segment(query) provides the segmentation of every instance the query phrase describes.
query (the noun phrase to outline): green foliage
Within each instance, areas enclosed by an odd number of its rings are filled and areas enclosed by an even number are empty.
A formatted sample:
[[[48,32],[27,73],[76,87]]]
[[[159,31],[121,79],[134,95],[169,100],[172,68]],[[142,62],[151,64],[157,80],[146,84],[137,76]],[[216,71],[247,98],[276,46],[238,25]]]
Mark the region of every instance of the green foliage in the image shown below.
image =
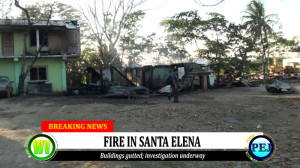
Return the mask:
[[[266,65],[268,65],[268,60],[266,60],[266,51],[269,46],[269,41],[268,36],[273,33],[273,29],[272,27],[277,24],[277,22],[278,18],[276,14],[267,15],[265,14],[265,10],[262,3],[258,0],[252,0],[247,6],[247,8],[245,12],[244,10],[245,15],[241,19],[246,20],[243,24],[247,27],[247,31],[246,33],[251,35],[252,36],[254,40],[259,41],[262,48],[262,55],[263,73],[264,79],[265,79]],[[265,84],[265,80],[264,81]]]
[[[206,49],[204,49],[204,51],[205,55],[199,55],[211,61],[213,70],[215,70],[218,74],[217,76],[218,86],[220,82],[220,72],[222,68],[227,74],[230,69],[230,59],[228,59],[227,55],[229,51],[228,34],[228,22],[223,15],[222,15],[218,13],[209,13],[209,18],[206,22],[205,27],[206,34],[205,32],[205,43]]]
[[[90,48],[84,48],[84,50],[82,52],[80,57],[76,60],[72,60],[67,62],[67,83],[68,87],[80,87],[83,85],[81,84],[86,84],[87,71],[86,73],[87,66],[88,67],[95,67],[99,66],[97,59],[96,60],[97,55],[97,51],[94,50]]]
[[[170,33],[171,39],[174,40],[180,41],[184,41],[185,43],[190,42],[196,39],[200,39],[203,31],[202,30],[202,26],[204,25],[204,21],[202,21],[200,15],[199,17],[198,11],[190,11],[186,12],[182,12],[162,21],[160,24],[161,26],[165,27],[165,31],[169,33]]]
[[[203,34],[203,30],[205,27],[206,22],[202,20],[198,13],[198,11],[190,11],[186,12],[182,12],[164,20],[159,24],[164,27],[165,31],[168,32],[168,36],[166,37],[166,41],[164,46],[161,48],[164,49],[164,53],[169,55],[174,59],[180,59],[181,61],[187,58],[188,58],[188,61],[191,61],[191,57],[190,59],[191,54],[187,51],[185,47],[188,45],[192,45],[193,43],[197,43],[196,41],[204,38]]]
[[[84,45],[89,36],[86,33],[89,29],[86,22],[80,14],[78,10],[76,10],[72,5],[68,5],[60,2],[47,3],[42,1],[32,5],[27,5],[26,8],[28,10],[30,17],[30,19],[35,20],[47,20],[49,16],[50,9],[52,6],[52,11],[51,18],[49,19],[56,20],[65,20],[70,21],[74,20],[78,21],[81,33],[80,32],[81,38],[81,43]],[[26,15],[22,10],[22,13],[17,17],[20,19],[26,19]]]
[[[81,44],[89,45],[86,36],[85,32],[88,28],[78,11],[71,6],[63,3],[57,2],[51,3],[39,2],[33,5],[27,5],[26,8],[29,11],[30,19],[35,20],[47,20],[49,16],[50,8],[52,7],[53,12],[50,19],[67,20],[78,20],[81,32]],[[98,51],[92,48],[86,47],[82,52],[80,57],[76,60],[72,60],[67,62],[67,83],[69,87],[80,87],[81,85],[86,83],[86,68],[90,66],[93,67],[100,67],[99,58],[97,58]],[[18,18],[22,19],[26,19],[26,15],[23,11]]]
[[[299,40],[297,36],[296,35],[293,39],[289,40],[283,37],[284,36],[280,33],[276,33],[278,34],[273,34],[274,42],[270,45],[274,46],[278,45],[282,47],[287,49],[287,51],[296,52],[300,52],[300,45]]]
[[[271,34],[273,32],[273,28],[272,27],[277,24],[278,16],[275,14],[266,15],[265,9],[260,1],[252,0],[247,6],[246,11],[244,11],[245,15],[243,16],[242,17],[243,20],[247,20],[244,23],[245,26],[247,26],[247,33],[251,34],[254,39],[261,39],[263,35],[264,35],[266,39],[267,34]]]
[[[277,67],[283,67],[283,59],[286,59],[286,57],[276,57],[277,61]],[[268,61],[271,63],[268,65],[274,65],[274,59],[276,58],[271,57],[267,59],[269,60]]]
[[[144,38],[142,36],[138,35],[138,32],[140,27],[139,22],[144,18],[145,14],[144,12],[139,10],[126,15],[126,19],[127,21],[124,25],[124,32],[120,38],[120,42],[119,46],[121,50],[121,55],[122,55],[121,59],[122,61],[125,54],[128,61],[128,66],[136,66],[139,64],[137,63],[141,61],[141,55],[144,51],[146,47],[145,43],[143,42]]]
[[[233,75],[234,73],[234,77],[242,77],[250,73],[251,63],[251,62],[248,55],[246,55],[250,52],[256,51],[256,46],[254,41],[250,37],[245,35],[245,26],[241,25],[236,25],[232,23],[228,26],[228,30],[229,34],[227,34],[228,41],[229,47],[232,53],[233,53],[233,57],[230,61],[229,63],[230,67],[229,70]]]
[[[12,18],[11,14],[12,8],[14,1],[10,0],[0,0],[0,4],[1,8],[0,13],[0,18]]]
[[[235,76],[242,76],[250,73],[250,62],[247,53],[254,51],[257,49],[254,41],[249,37],[245,35],[246,27],[242,25],[236,25],[227,21],[223,15],[214,12],[208,14],[209,18],[206,20],[202,20],[197,11],[189,11],[187,12],[183,12],[175,15],[162,21],[161,24],[165,29],[168,34],[165,44],[160,50],[161,54],[170,55],[174,58],[179,58],[182,60],[190,56],[189,52],[185,48],[185,46],[200,42],[205,45],[205,48],[199,48],[196,50],[197,56],[210,60],[212,69],[219,73],[222,70]]]
[[[296,36],[294,38],[290,40],[283,37],[283,33],[281,32],[276,32],[278,33],[273,33],[271,37],[270,38],[269,55],[272,57],[268,58],[269,65],[273,65],[274,59],[276,56],[277,60],[277,66],[279,67],[283,67],[283,59],[286,59],[288,53],[291,52],[299,52],[300,50],[299,41]]]
[[[261,73],[261,68],[263,64],[262,63],[261,59],[255,59],[257,60],[252,60],[249,65],[250,71],[250,73],[257,73],[255,74],[260,73]]]
[[[87,84],[87,73],[86,69],[89,67],[92,67],[96,69],[104,68],[108,68],[107,67],[103,67],[103,65],[100,60],[99,56],[99,52],[100,51],[95,48],[89,47],[85,47],[82,51],[80,57],[76,60],[71,60],[67,62],[67,83],[69,87],[81,87],[83,83],[84,84]],[[104,52],[104,57],[108,57],[109,55],[108,51]]]
[[[206,25],[206,29],[214,31],[215,33],[219,33],[220,34],[224,33],[228,25],[227,24],[228,22],[223,15],[215,12],[211,12],[213,13],[209,13],[209,19],[205,22],[207,23]]]
[[[28,5],[24,7],[28,10],[30,17],[30,19],[37,20],[46,20],[48,19],[51,6],[53,7],[52,19],[67,20],[79,20],[81,17],[78,11],[71,6],[63,3],[57,2],[51,3],[39,2],[33,5]],[[26,19],[26,15],[22,10],[22,12],[18,18],[22,19]]]
[[[68,83],[84,83],[86,76],[85,71],[87,67],[105,68],[112,64],[116,66],[138,66],[145,55],[150,57],[153,64],[160,62],[164,59],[186,61],[192,61],[192,57],[193,53],[186,48],[193,46],[197,46],[196,56],[210,60],[212,68],[217,72],[224,71],[236,77],[240,77],[248,74],[251,72],[257,72],[261,71],[261,66],[265,65],[265,62],[273,62],[271,58],[265,60],[267,49],[278,45],[283,46],[291,51],[300,51],[299,43],[296,39],[288,40],[279,35],[276,36],[273,32],[272,26],[276,24],[277,15],[266,15],[263,5],[258,1],[253,1],[248,5],[243,18],[245,21],[243,25],[229,23],[224,16],[218,13],[214,12],[208,14],[208,19],[204,20],[200,17],[198,11],[190,11],[178,13],[171,17],[164,19],[160,24],[168,35],[163,39],[158,39],[155,33],[145,37],[139,35],[140,23],[146,13],[140,10],[124,13],[124,20],[119,20],[121,15],[120,11],[101,11],[103,16],[94,20],[90,20],[89,27],[93,23],[98,26],[91,31],[94,33],[84,33],[86,41],[84,43],[87,47],[82,50],[82,55],[77,61],[68,63]],[[55,18],[70,20],[78,20],[82,17],[71,6],[56,2],[53,4],[43,3],[27,6],[29,11],[32,15],[32,19],[45,19],[49,5],[54,5]],[[259,52],[263,49],[262,55],[258,56],[261,60],[250,61],[248,54],[251,52]],[[90,14],[96,14],[97,8],[91,8]],[[127,65],[122,62],[124,58],[128,60]],[[199,48],[198,43],[203,45]],[[22,13],[20,17],[25,17]],[[123,1],[120,1],[121,6]]]
[[[144,18],[145,14],[146,13],[140,10],[136,11],[135,11],[126,15],[126,20],[127,20],[125,24],[124,22],[124,29],[127,31],[138,31],[139,26],[140,28],[139,22]]]

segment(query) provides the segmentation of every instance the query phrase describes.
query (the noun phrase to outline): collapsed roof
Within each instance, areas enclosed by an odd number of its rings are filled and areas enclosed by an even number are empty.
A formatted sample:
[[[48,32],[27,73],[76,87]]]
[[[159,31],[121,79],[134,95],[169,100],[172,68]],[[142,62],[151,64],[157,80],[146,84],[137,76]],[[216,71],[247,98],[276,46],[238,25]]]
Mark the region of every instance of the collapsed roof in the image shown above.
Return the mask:
[[[46,27],[44,26],[55,27],[64,27],[70,29],[77,29],[77,21],[72,20],[74,21],[56,20],[50,20],[49,23],[48,22],[47,20],[31,20],[33,24],[34,27]],[[0,26],[3,26],[8,27],[6,26],[15,27],[24,27],[28,26],[28,20],[26,19],[0,19]],[[47,24],[48,23],[48,26]]]

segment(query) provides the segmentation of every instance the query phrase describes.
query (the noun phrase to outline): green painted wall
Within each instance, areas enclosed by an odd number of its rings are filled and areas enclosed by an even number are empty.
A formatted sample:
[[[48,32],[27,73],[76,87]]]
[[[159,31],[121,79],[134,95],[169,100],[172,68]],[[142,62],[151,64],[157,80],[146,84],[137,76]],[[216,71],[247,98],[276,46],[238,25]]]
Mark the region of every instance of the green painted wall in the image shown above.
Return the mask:
[[[65,72],[62,71],[66,69],[63,67],[64,61],[60,58],[39,58],[35,64],[34,66],[40,66],[47,67],[47,74],[48,78],[46,82],[47,83],[52,83],[52,86],[53,92],[59,92],[66,91]],[[20,73],[21,72],[17,72],[17,76],[15,73],[16,69],[21,69],[21,62],[20,64],[21,59],[17,60],[19,61],[15,63],[13,58],[9,58],[11,59],[0,59],[0,75],[8,76],[12,81],[16,81],[17,81],[16,78]],[[29,75],[26,79],[25,89],[26,87],[27,89],[27,84],[30,80]],[[14,91],[16,94],[17,82],[15,82],[14,89]],[[27,62],[29,63],[33,60],[31,59],[27,59]],[[29,65],[27,63],[26,67]],[[17,66],[18,68],[15,67]]]
[[[64,62],[61,57],[59,58],[39,58],[37,62],[36,62],[34,66],[40,66],[47,67],[47,73],[48,79],[45,83],[52,83],[52,91],[57,92],[66,91],[66,75],[65,60]],[[17,93],[18,79],[21,68],[21,58],[1,58],[2,54],[2,34],[3,30],[0,30],[0,75],[7,76],[14,82],[14,93]],[[20,56],[23,54],[23,50],[24,30],[5,30],[7,32],[10,31],[14,32],[14,56]],[[30,35],[29,33],[26,39],[27,47],[27,51],[30,53],[35,54],[36,50],[36,46],[30,46]],[[29,75],[26,79],[25,89],[27,88],[27,84],[30,80]],[[27,63],[26,68],[33,59],[27,58]],[[42,51],[49,51],[48,47],[44,47]]]
[[[66,65],[65,61],[61,61],[61,71],[62,77],[61,75],[62,83],[62,90],[66,90],[67,89],[66,74]]]
[[[63,89],[62,72],[62,66],[61,61],[62,63],[62,58],[41,58],[35,63],[34,67],[40,66],[47,67],[48,78],[46,82],[47,83],[52,83],[52,86],[53,92],[57,92],[64,91]],[[27,77],[25,82],[29,82],[29,77]],[[29,60],[30,62],[32,61],[30,60]]]
[[[2,33],[0,31],[0,58],[2,55]]]
[[[23,47],[24,33],[21,31],[14,31],[14,52],[15,56],[21,56],[23,53]]]
[[[24,34],[25,30],[8,30],[11,31],[14,33],[14,55],[17,56],[21,56],[23,53],[23,48],[24,48],[23,44],[24,38]],[[30,43],[30,34],[28,34],[26,40],[27,51],[28,53],[32,53],[32,55],[35,55],[36,51],[36,46],[31,46]],[[3,31],[0,30],[0,56],[2,56],[2,37],[1,35]],[[46,47],[47,46],[43,47],[42,51],[48,51],[49,49],[50,48]]]

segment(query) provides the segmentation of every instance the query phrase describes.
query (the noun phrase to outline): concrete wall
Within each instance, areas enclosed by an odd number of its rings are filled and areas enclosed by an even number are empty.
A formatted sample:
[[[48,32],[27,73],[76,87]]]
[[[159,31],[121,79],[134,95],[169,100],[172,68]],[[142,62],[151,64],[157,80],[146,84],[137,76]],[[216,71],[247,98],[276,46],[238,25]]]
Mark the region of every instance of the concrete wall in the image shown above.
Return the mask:
[[[47,83],[52,83],[52,88],[53,92],[59,92],[66,91],[66,76],[65,61],[62,60],[62,58],[39,58],[35,64],[34,67],[40,66],[47,67],[47,74],[48,78],[46,82]],[[21,69],[21,59],[17,60],[12,58],[6,59],[1,58],[3,59],[0,59],[0,75],[3,76],[8,76],[11,80],[15,82],[14,85],[14,93],[17,93],[18,79]],[[29,74],[26,80],[25,88],[27,88],[27,83],[30,81]],[[27,63],[26,68],[32,60],[33,59],[27,59]]]
[[[23,50],[24,46],[23,47],[24,35],[24,30],[0,30],[0,58],[2,55],[2,32],[13,32],[14,34],[14,56],[21,56],[23,54]],[[30,55],[35,55],[36,51],[36,46],[31,46],[30,43],[30,34],[28,34],[26,38],[27,53],[30,53]],[[41,50],[43,51],[47,51],[50,49],[47,47],[45,47]]]
[[[14,52],[15,56],[21,56],[23,53],[23,48],[24,48],[23,44],[24,38],[24,34],[23,32],[19,30],[20,31],[14,31]],[[27,37],[27,47],[29,46],[28,44],[28,40],[30,43],[29,37]]]
[[[52,55],[77,54],[79,53],[79,38],[78,30],[58,29],[60,30],[49,30],[48,33],[48,46],[44,46],[41,51],[49,51]],[[2,55],[2,35],[1,37],[2,32],[13,32],[14,34],[14,56],[21,56],[23,53],[23,48],[24,34],[25,30],[11,29],[6,29],[4,30],[0,30],[0,58]],[[27,55],[35,55],[37,50],[36,46],[31,46],[30,41],[30,33],[26,36]]]
[[[24,47],[23,43],[24,39],[24,30],[18,29],[2,29],[0,32],[0,75],[7,76],[14,82],[14,93],[16,93],[21,69],[21,58],[2,58],[2,33],[9,32],[14,32],[14,55],[10,56],[22,56]],[[48,78],[46,83],[51,83],[53,92],[57,92],[66,91],[66,71],[65,62],[62,57],[44,58],[40,57],[34,66],[38,66],[47,67],[47,73]],[[48,51],[53,48],[55,51],[50,52],[50,54],[65,54],[68,47],[69,43],[77,42],[75,36],[74,39],[70,39],[67,33],[70,30],[58,29],[49,31],[48,36],[48,46],[43,47],[42,51]],[[37,49],[36,46],[31,46],[30,41],[30,32],[26,38],[27,55],[35,55]],[[27,62],[26,69],[31,61],[32,63],[32,58],[27,58]],[[25,90],[27,87],[27,85],[30,79],[28,74],[28,76],[26,79]],[[76,31],[72,31],[71,35],[77,32]],[[76,50],[79,51],[77,46]],[[75,40],[70,42],[69,40]]]

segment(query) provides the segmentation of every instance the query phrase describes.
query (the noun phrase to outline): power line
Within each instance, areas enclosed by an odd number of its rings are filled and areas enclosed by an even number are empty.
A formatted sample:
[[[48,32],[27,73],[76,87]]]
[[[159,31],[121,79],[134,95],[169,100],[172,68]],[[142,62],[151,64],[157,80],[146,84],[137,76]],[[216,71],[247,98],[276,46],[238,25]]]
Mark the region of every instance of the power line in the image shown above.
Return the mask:
[[[223,2],[225,0],[220,0],[220,1],[214,4],[210,4],[210,5],[202,3],[201,0],[194,0],[198,5],[206,7],[211,7],[216,6]]]

